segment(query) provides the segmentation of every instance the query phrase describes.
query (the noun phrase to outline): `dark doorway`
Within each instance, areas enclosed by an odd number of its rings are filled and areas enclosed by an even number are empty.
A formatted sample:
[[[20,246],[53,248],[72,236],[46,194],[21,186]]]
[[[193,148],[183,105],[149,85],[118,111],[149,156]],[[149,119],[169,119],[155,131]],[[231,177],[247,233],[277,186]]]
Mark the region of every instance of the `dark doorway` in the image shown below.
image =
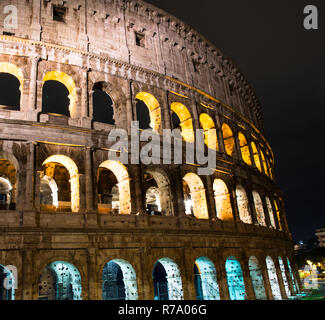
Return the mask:
[[[143,130],[149,129],[153,129],[150,126],[151,121],[150,116],[149,110],[147,106],[143,101],[137,99],[136,110],[137,121],[139,121],[139,128]]]
[[[155,265],[153,272],[154,293],[154,299],[157,300],[169,300],[168,287],[167,274],[165,269],[163,265],[159,262],[158,261]]]
[[[20,84],[19,80],[14,76],[10,74],[6,73],[0,73],[0,109],[3,108],[9,110],[19,111],[20,109],[20,98],[21,100]]]

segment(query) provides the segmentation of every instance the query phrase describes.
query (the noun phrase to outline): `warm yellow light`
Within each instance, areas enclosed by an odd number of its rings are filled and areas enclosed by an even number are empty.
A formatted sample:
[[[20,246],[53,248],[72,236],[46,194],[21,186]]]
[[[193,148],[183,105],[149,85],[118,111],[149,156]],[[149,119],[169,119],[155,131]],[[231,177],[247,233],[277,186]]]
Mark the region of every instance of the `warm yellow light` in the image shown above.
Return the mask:
[[[225,148],[226,153],[230,156],[232,156],[234,150],[235,144],[235,142],[232,130],[231,129],[228,125],[224,123],[222,126],[222,130],[224,142]]]
[[[205,145],[206,143],[207,147],[214,150],[218,150],[217,136],[214,122],[213,120],[208,114],[202,113],[200,116],[200,122],[201,126],[204,131]]]
[[[1,62],[0,65],[0,73],[6,73],[10,74],[14,76],[19,80],[20,84],[20,91],[22,91],[24,84],[24,76],[22,71],[20,68],[13,64],[5,62]]]
[[[256,145],[253,141],[251,144],[254,160],[256,166],[260,172],[262,172],[262,168],[258,152]]]
[[[238,135],[238,136],[241,152],[243,161],[247,164],[251,166],[252,165],[252,161],[250,153],[249,145],[248,144],[245,136],[240,131]]]
[[[232,209],[231,204],[230,195],[228,189],[228,188],[224,182],[220,179],[216,179],[214,182],[213,187],[215,198],[217,216],[220,220],[227,221],[232,221],[233,219]]]

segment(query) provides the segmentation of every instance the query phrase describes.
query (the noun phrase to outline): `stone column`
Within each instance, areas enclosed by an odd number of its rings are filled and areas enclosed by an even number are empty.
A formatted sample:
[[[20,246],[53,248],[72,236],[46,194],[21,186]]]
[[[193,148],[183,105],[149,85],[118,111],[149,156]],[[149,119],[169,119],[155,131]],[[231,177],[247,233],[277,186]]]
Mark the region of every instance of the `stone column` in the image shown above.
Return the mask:
[[[269,228],[271,228],[271,224],[270,215],[266,202],[266,199],[264,194],[263,196],[261,196],[263,207],[263,209],[265,213],[265,218],[266,226]]]
[[[94,196],[95,198],[94,190],[93,169],[92,152],[93,152],[92,148],[86,148],[85,151],[85,187],[86,207],[86,212],[93,212],[95,211],[94,206]]]
[[[93,111],[92,108],[90,113],[89,103],[90,99],[89,100],[88,85],[88,77],[89,69],[87,68],[82,68],[81,89],[81,107],[79,115],[80,120],[82,125],[86,127],[87,128],[91,128],[92,113]],[[92,93],[91,96],[92,98]]]
[[[243,162],[242,154],[241,152],[241,148],[239,143],[238,136],[239,133],[237,129],[233,131],[234,139],[235,143],[235,147],[237,158],[239,162]]]
[[[217,215],[216,207],[215,198],[213,187],[212,176],[207,176],[206,179],[206,186],[207,184],[206,193],[206,197],[208,209],[209,217],[210,220],[214,221],[218,220]]]
[[[32,142],[31,142],[27,144],[27,151],[28,149],[27,155],[26,176],[25,194],[24,209],[27,211],[32,211],[35,209],[34,204],[34,192],[37,190],[34,190],[34,183],[35,161],[35,147],[36,143]]]
[[[41,37],[42,28],[40,22],[41,2],[38,0],[32,0],[32,9],[33,7],[32,14],[31,34],[31,40],[41,41],[42,40]]]
[[[40,211],[41,210],[40,197],[40,190],[41,178],[41,174],[44,173],[40,170],[37,170],[35,173],[34,193],[34,204],[36,211]]]
[[[220,299],[223,300],[230,300],[230,297],[228,288],[227,275],[225,267],[225,261],[222,252],[222,248],[219,248],[216,255],[217,255],[217,260],[215,263],[216,270],[219,289]]]
[[[134,214],[145,214],[146,212],[144,197],[142,185],[142,171],[140,165],[130,165],[130,172],[132,172],[132,179],[130,179],[131,203],[131,213]]]
[[[36,275],[39,271],[34,265],[35,261],[34,257],[35,253],[33,250],[24,250],[26,249],[22,250],[22,272],[21,283],[18,283],[18,285],[22,286],[22,300],[32,300],[38,297],[37,287],[38,285],[38,281],[39,273],[36,277]]]
[[[88,273],[88,299],[91,300],[98,300],[100,297],[97,296],[97,283],[100,283],[99,279],[97,279],[97,271],[98,273],[97,267],[98,269],[96,258],[97,254],[96,251],[98,251],[94,248],[90,248],[87,250],[88,252],[87,258],[88,262],[88,269],[87,267]]]
[[[37,108],[36,103],[37,105],[37,87],[38,67],[38,63],[40,60],[40,56],[38,55],[33,55],[31,58],[31,67],[30,76],[29,95],[29,101],[28,110],[25,110],[31,112],[36,110]]]
[[[129,82],[129,92],[126,97],[126,108],[127,116],[126,114],[127,124],[127,130],[129,137],[131,134],[131,122],[132,122],[134,117],[133,116],[134,113],[132,101],[131,82]]]
[[[218,142],[219,148],[219,152],[223,154],[226,154],[224,141],[223,137],[222,128],[221,120],[220,122],[221,116],[218,114],[217,113],[215,120],[216,118],[216,130]]]
[[[161,106],[161,107],[163,118],[163,128],[161,129],[170,129],[172,128],[171,119],[171,110],[169,105],[168,92],[167,90],[163,95],[163,104],[165,105]]]
[[[243,275],[244,285],[245,285],[246,299],[250,300],[254,300],[256,299],[254,290],[253,288],[249,270],[247,262],[247,259],[245,254],[242,254],[242,259],[241,263]]]
[[[252,219],[252,223],[256,225],[257,223],[258,225],[257,216],[255,205],[254,198],[252,192],[254,190],[249,190],[249,192],[246,191],[247,196],[249,204]]]
[[[233,215],[235,223],[240,222],[242,222],[241,221],[238,208],[236,193],[236,185],[233,185],[231,189],[232,190],[229,190],[230,201],[231,201]]]
[[[269,300],[274,300],[273,294],[272,291],[267,268],[266,261],[264,257],[259,257],[260,268],[261,268],[263,279],[265,289],[267,298]]]
[[[281,270],[279,264],[278,258],[276,257],[275,259],[272,257],[275,266],[277,278],[278,278],[279,285],[282,298],[282,299],[286,299],[288,298],[286,292],[284,284],[284,280],[283,279]]]

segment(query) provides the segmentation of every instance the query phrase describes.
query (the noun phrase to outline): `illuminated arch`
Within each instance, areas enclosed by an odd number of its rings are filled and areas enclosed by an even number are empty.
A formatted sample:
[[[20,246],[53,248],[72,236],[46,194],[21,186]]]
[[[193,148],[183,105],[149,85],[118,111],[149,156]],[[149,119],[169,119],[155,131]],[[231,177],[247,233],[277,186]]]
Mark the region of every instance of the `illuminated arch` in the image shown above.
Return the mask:
[[[235,146],[235,141],[233,133],[230,127],[225,123],[222,126],[222,131],[224,143],[226,153],[230,156],[233,154]]]
[[[76,116],[77,100],[77,93],[76,86],[74,81],[70,76],[63,72],[57,71],[51,71],[47,73],[46,74],[43,79],[43,84],[47,81],[51,81],[49,80],[61,82],[67,88],[69,92],[70,105],[69,106],[70,115],[72,118]]]
[[[264,171],[267,176],[270,176],[269,173],[267,165],[265,156],[262,150],[260,151],[263,167]]]
[[[257,168],[260,172],[262,172],[262,168],[260,160],[258,151],[255,143],[253,142],[251,142],[251,144],[253,155],[254,161]]]
[[[24,85],[24,76],[22,71],[20,68],[13,64],[5,62],[0,62],[0,73],[6,73],[10,74],[14,76],[19,80],[20,84],[20,91],[22,92]]]
[[[276,212],[276,216],[278,221],[280,231],[281,230],[283,230],[283,227],[281,221],[281,215],[277,201],[274,198],[274,204]]]
[[[149,110],[150,118],[150,122],[151,120],[150,126],[154,131],[158,132],[160,127],[161,121],[161,110],[160,105],[158,101],[152,94],[145,92],[141,92],[136,95],[136,99],[143,101]]]
[[[203,112],[200,116],[200,122],[201,126],[204,131],[205,144],[206,144],[208,148],[218,151],[218,144],[216,131],[215,124],[213,120],[208,114],[204,113]]]
[[[104,267],[102,275],[102,296],[103,300],[138,300],[138,291],[137,286],[136,275],[135,271],[133,267],[128,261],[121,259],[114,259],[107,263]]]
[[[192,143],[195,141],[193,125],[191,113],[189,111],[183,104],[176,102],[175,102],[171,104],[171,110],[179,117],[180,121],[181,130],[183,139],[187,142]]]
[[[80,204],[79,175],[78,168],[73,160],[66,156],[62,155],[53,155],[44,161],[43,166],[50,163],[58,163],[64,166],[68,171],[70,175],[71,195],[71,208],[72,212],[78,212],[79,210]]]
[[[283,282],[285,289],[286,294],[288,298],[291,296],[291,292],[290,291],[288,282],[285,271],[285,267],[283,261],[284,260],[280,257],[278,257],[279,264],[282,277]]]
[[[227,186],[223,180],[219,179],[215,179],[213,185],[217,214],[217,216],[220,220],[227,221],[233,221],[233,218],[231,202],[229,191]]]
[[[154,286],[155,300],[184,300],[183,293],[181,274],[178,265],[172,259],[168,258],[160,258],[156,263],[153,270],[153,280]],[[165,272],[162,276],[161,271]],[[156,272],[159,270],[161,272]],[[160,280],[164,280],[163,282]]]
[[[117,161],[107,160],[102,163],[99,167],[104,168],[111,171],[115,176],[118,182],[117,187],[118,185],[119,194],[120,210],[120,214],[131,214],[131,203],[130,182],[129,175],[127,169],[121,162]]]
[[[220,300],[219,287],[217,281],[217,275],[216,271],[215,266],[211,260],[205,257],[200,257],[195,261],[194,268],[194,276],[197,300]]]
[[[45,175],[41,178],[41,182],[43,181],[48,185],[51,190],[52,194],[51,193],[53,204],[53,206],[57,207],[59,206],[58,195],[58,187],[54,179],[46,175]]]
[[[246,298],[246,293],[242,269],[240,264],[238,260],[234,257],[229,257],[226,262],[226,271],[227,281],[230,298],[232,300],[245,300]]]
[[[250,258],[248,263],[251,280],[255,295],[256,300],[267,300],[263,277],[261,267],[260,269],[259,263],[256,257],[252,256]]]
[[[264,198],[266,199],[266,203],[270,219],[271,225],[275,230],[276,226],[274,216],[272,205],[269,197]]]
[[[190,194],[193,204],[193,209],[195,217],[199,219],[209,219],[207,205],[205,188],[203,183],[199,176],[193,173],[189,173],[185,175],[183,179],[187,184],[190,190]]]
[[[266,226],[265,215],[263,204],[260,194],[256,191],[254,189],[253,194],[253,196],[256,213],[257,217],[256,216],[258,224],[262,226]]]
[[[246,191],[243,186],[239,185],[236,188],[236,197],[240,220],[247,224],[252,224],[252,218],[250,213],[249,202]]]
[[[7,269],[9,268],[0,264],[0,301],[13,300],[15,300],[15,286],[16,288],[15,282],[16,280],[14,275],[11,270]]]
[[[266,262],[269,280],[271,287],[272,292],[274,300],[282,300],[279,283],[277,275],[275,266],[273,261],[272,258],[268,256],[266,259]]]
[[[248,145],[246,137],[240,132],[239,131],[238,138],[243,161],[248,165],[252,166],[252,160],[251,158],[249,145]]]

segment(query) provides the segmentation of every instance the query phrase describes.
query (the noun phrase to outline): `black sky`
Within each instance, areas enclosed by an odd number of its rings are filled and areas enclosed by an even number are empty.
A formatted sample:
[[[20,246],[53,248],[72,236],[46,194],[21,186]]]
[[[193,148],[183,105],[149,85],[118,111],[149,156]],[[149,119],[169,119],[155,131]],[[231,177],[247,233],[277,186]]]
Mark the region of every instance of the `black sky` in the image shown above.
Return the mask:
[[[276,157],[276,172],[277,182],[286,195],[286,210],[289,226],[295,241],[307,239],[313,236],[316,228],[325,226],[325,213],[322,205],[325,200],[325,183],[323,150],[324,146],[325,86],[324,82],[325,62],[325,3],[319,0],[204,0],[145,0],[172,14],[190,25],[213,43],[238,65],[254,89],[261,103],[264,112],[266,136],[271,145]],[[303,28],[304,15],[303,10],[305,6],[312,4],[319,8],[319,30],[308,31]]]

